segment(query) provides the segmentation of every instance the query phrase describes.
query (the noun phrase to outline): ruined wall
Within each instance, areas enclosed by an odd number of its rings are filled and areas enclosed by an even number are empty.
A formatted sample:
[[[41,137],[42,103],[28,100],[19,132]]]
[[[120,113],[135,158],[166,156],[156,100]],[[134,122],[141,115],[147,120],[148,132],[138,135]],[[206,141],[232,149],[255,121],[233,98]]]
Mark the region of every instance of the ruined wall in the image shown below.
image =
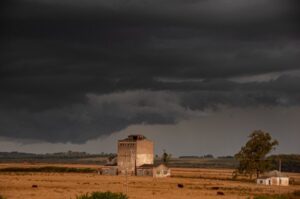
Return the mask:
[[[136,155],[135,157],[136,151],[136,143],[134,142],[120,142],[119,140],[118,145],[118,169],[121,174],[125,174],[126,172],[126,167],[127,169],[128,174],[134,174],[135,168],[135,161]]]
[[[154,145],[152,141],[148,140],[144,139],[146,140],[138,140],[137,143],[137,153],[136,166],[140,166],[144,164],[153,164],[154,160]]]

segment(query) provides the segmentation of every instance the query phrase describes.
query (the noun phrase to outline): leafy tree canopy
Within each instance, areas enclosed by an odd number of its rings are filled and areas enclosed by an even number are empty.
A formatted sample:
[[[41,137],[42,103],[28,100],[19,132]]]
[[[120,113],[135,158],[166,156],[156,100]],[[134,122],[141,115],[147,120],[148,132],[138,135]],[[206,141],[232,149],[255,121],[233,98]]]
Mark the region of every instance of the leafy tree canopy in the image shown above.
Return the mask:
[[[162,156],[162,162],[166,164],[168,164],[169,160],[170,160],[172,155],[167,153],[166,150],[164,150]]]
[[[235,157],[239,162],[239,166],[237,170],[238,173],[242,174],[249,175],[252,180],[252,174],[256,174],[257,178],[262,173],[270,168],[270,164],[266,159],[266,155],[276,148],[274,146],[278,145],[278,141],[272,138],[270,134],[266,132],[264,132],[260,130],[256,130],[250,134],[249,139],[246,144],[246,145],[242,147],[240,151],[236,154],[235,153]]]

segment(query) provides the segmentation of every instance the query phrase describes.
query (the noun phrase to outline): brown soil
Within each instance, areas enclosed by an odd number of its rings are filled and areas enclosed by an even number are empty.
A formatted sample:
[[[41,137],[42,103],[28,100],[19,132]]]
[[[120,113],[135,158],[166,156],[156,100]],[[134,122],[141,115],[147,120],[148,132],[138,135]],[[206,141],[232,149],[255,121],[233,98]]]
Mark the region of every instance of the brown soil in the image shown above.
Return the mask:
[[[230,199],[251,197],[256,194],[275,194],[292,192],[296,190],[300,190],[300,185],[293,185],[286,187],[256,185],[255,183],[243,181],[234,181],[230,179],[232,170],[224,169],[203,169],[173,168],[172,173],[175,177],[166,178],[136,177],[128,177],[128,188],[126,188],[126,176],[102,176],[95,173],[84,174],[78,173],[19,173],[0,173],[0,195],[4,196],[8,199],[72,199],[81,194],[96,191],[105,191],[120,192],[127,193],[130,199],[179,199],[190,198],[194,199],[217,198],[225,198]],[[26,164],[0,164],[0,168],[9,167],[63,166],[66,167],[87,167],[98,168],[99,166],[82,165],[36,164],[33,165],[25,163]],[[300,174],[291,174],[292,177],[300,179]],[[184,188],[178,188],[177,184],[183,184]],[[223,192],[225,195],[217,195],[218,192]],[[37,187],[32,187],[32,185],[37,185]]]

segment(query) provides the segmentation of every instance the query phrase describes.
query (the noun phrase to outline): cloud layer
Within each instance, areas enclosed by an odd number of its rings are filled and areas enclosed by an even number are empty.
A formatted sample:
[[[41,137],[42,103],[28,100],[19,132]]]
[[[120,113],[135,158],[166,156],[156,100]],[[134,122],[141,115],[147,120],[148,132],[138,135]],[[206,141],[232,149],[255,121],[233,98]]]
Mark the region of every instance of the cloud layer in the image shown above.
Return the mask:
[[[92,94],[87,96],[88,100],[87,104],[78,104],[58,109],[50,109],[38,112],[22,111],[4,111],[0,113],[0,117],[1,135],[7,137],[46,140],[50,142],[66,142],[81,143],[91,139],[97,138],[101,135],[106,135],[123,129],[130,125],[139,124],[173,124],[180,120],[201,115],[201,112],[190,111],[179,105],[179,101],[178,96],[167,92],[132,91],[130,92],[109,94],[100,96]]]
[[[220,106],[238,107],[277,106],[299,106],[300,98],[300,53],[299,2],[295,0],[226,0],[171,0],[150,1],[146,0],[113,1],[91,0],[83,1],[53,0],[11,0],[2,2],[1,11],[2,25],[0,56],[1,60],[0,73],[0,109],[1,127],[0,136],[24,139],[34,139],[52,142],[82,142],[123,129],[129,125],[142,123],[157,124],[170,124],[202,114],[204,110],[210,108],[215,110]]]

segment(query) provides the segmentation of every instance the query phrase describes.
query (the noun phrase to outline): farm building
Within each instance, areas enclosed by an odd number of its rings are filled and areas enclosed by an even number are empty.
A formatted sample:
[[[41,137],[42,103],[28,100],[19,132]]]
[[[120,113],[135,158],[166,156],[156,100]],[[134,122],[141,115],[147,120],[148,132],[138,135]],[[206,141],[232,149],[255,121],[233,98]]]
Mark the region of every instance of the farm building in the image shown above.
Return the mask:
[[[151,164],[145,164],[137,168],[137,176],[145,176],[162,177],[167,177],[171,175],[171,173],[170,168],[169,168],[164,164],[155,165]]]
[[[153,164],[144,164],[137,168],[137,176],[153,176]]]
[[[112,166],[108,167],[104,167],[99,170],[101,171],[98,171],[99,174],[104,175],[118,175],[118,168],[115,166]]]
[[[142,135],[129,135],[128,138],[121,140],[118,141],[118,159],[117,157],[118,173],[123,174],[136,175],[137,169],[137,167],[140,167],[141,165],[148,164],[153,164],[154,158],[154,145],[152,141],[147,139]]]
[[[106,161],[105,167],[106,166],[117,166],[117,157],[108,157]]]
[[[288,177],[280,172],[276,170],[264,174],[260,177],[257,180],[257,184],[268,185],[286,186],[290,185],[289,184],[289,177]]]

